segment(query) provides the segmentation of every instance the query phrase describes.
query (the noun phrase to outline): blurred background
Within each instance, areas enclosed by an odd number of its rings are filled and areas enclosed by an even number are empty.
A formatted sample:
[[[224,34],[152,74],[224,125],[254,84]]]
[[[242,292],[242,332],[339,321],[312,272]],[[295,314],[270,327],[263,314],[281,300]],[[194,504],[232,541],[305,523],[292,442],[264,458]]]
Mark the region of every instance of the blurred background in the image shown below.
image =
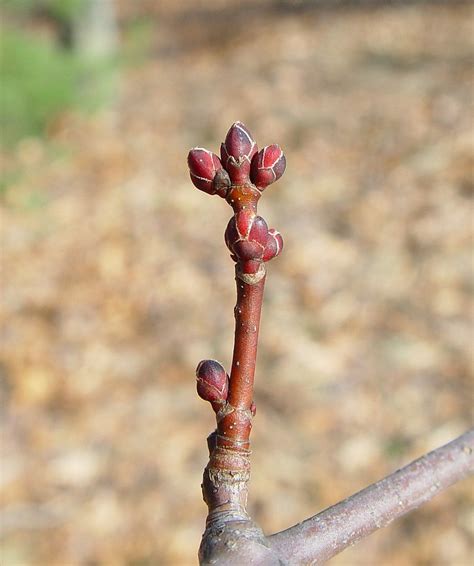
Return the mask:
[[[232,263],[222,238],[231,209],[220,199],[197,191],[188,180],[187,151],[196,144],[216,151],[232,121],[243,120],[261,146],[279,142],[287,154],[288,169],[282,180],[267,190],[260,211],[285,237],[285,252],[269,266],[258,359],[250,511],[267,533],[280,530],[349,495],[468,429],[472,421],[472,235],[473,134],[472,111],[473,12],[469,2],[282,0],[147,1],[77,0],[2,0],[1,44],[2,352],[0,371],[1,415],[1,561],[4,566],[155,565],[194,565],[206,514],[200,491],[201,473],[207,461],[206,437],[214,425],[211,409],[196,397],[194,370],[199,360],[210,357],[230,367],[235,293]],[[333,559],[335,565],[468,565],[473,557],[473,490],[465,481],[421,509]]]

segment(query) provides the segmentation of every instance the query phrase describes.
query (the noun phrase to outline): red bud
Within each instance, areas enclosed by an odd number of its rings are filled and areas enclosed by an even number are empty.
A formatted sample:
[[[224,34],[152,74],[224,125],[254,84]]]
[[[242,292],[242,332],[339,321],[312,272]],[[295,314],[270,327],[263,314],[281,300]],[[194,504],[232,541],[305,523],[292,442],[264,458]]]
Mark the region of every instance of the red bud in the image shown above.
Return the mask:
[[[255,216],[249,233],[248,240],[256,242],[265,247],[267,243],[268,237],[268,227],[266,221],[260,216]]]
[[[283,248],[283,240],[281,234],[275,229],[271,228],[268,232],[268,238],[264,253],[262,258],[264,262],[271,260],[279,254]]]
[[[254,214],[251,210],[243,210],[235,214],[229,222],[225,234],[225,240],[228,247],[231,252],[237,259],[244,260],[261,259],[267,244],[268,236],[268,226],[263,218]]]
[[[253,157],[251,165],[251,172],[250,176],[253,183],[262,190],[266,187],[280,178],[285,171],[286,163],[286,159],[281,149],[278,145],[274,144],[265,147],[257,154]]]
[[[217,190],[213,182],[217,172],[222,169],[222,165],[218,156],[208,150],[201,148],[193,148],[188,155],[188,163],[191,179],[194,185],[199,189],[210,194],[214,194],[219,191]]]
[[[224,143],[224,147],[228,156],[231,156],[238,160],[244,157],[250,159],[256,152],[256,144],[250,132],[242,122],[235,122],[231,127],[228,132]]]
[[[248,260],[259,259],[263,256],[264,249],[261,245],[255,242],[240,240],[233,245],[232,250],[238,259],[248,261]]]
[[[213,403],[221,403],[226,400],[228,391],[228,377],[225,370],[221,364],[214,360],[203,360],[198,365],[196,370],[197,386],[198,395],[203,399]]]
[[[235,222],[237,230],[241,238],[247,238],[252,227],[255,217],[255,212],[250,209],[246,209],[238,212],[235,216]]]
[[[257,145],[249,131],[241,122],[235,122],[227,133],[225,141],[221,146],[221,157],[224,168],[227,170],[233,183],[238,184],[247,182],[252,158],[258,151]]]

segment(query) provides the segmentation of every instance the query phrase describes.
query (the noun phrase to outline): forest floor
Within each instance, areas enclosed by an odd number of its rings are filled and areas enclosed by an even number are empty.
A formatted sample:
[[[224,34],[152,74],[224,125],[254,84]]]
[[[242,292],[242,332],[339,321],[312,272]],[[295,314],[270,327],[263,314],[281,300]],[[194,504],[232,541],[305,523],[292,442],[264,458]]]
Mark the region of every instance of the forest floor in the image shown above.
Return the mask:
[[[379,8],[275,10],[219,2],[212,11],[201,2],[192,14],[181,10],[149,16],[154,38],[148,59],[123,71],[114,104],[93,115],[67,114],[53,126],[48,140],[26,139],[2,159],[10,174],[2,209],[3,315],[0,377],[2,444],[2,565],[11,566],[141,565],[194,565],[206,514],[199,487],[207,456],[205,438],[214,426],[210,408],[195,396],[194,368],[201,359],[214,357],[230,367],[234,300],[233,266],[222,239],[230,211],[223,201],[195,190],[187,177],[186,154],[196,144],[215,150],[233,120],[246,122],[259,144],[280,143],[287,154],[287,174],[262,198],[261,213],[284,235],[285,252],[269,266],[256,379],[257,416],[254,423],[250,511],[267,533],[282,529],[347,496],[467,429],[471,424],[473,363],[472,354],[472,9],[466,5],[408,5]],[[465,481],[419,510],[336,557],[332,564],[393,566],[436,565],[468,566],[473,556],[473,490]]]

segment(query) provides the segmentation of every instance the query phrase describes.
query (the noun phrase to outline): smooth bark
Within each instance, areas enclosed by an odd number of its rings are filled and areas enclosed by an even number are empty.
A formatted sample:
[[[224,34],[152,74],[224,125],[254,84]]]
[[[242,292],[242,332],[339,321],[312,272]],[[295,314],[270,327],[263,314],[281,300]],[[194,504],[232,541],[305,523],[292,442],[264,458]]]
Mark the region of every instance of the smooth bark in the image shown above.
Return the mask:
[[[343,501],[292,527],[268,538],[271,547],[284,563],[291,565],[321,564],[376,530],[383,527],[429,500],[443,490],[474,472],[474,428],[456,439],[418,459],[401,469]]]

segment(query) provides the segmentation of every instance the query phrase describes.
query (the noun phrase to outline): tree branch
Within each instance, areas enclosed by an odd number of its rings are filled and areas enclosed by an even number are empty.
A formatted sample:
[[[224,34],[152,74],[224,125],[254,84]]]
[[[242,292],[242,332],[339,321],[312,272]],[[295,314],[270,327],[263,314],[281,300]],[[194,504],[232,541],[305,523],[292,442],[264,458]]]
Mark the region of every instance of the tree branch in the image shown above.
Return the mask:
[[[241,566],[248,563],[257,566],[276,566],[299,564],[321,564],[350,545],[420,505],[451,484],[467,476],[474,468],[474,429],[340,503],[301,523],[269,537],[265,537],[260,527],[251,520],[246,510],[250,469],[250,435],[255,408],[253,390],[259,327],[266,271],[265,264],[281,252],[284,243],[278,231],[268,227],[266,222],[257,212],[257,204],[264,190],[284,173],[286,161],[282,150],[275,144],[259,150],[248,129],[239,121],[230,128],[221,149],[221,158],[206,149],[198,147],[191,150],[188,157],[191,181],[199,190],[226,199],[234,213],[225,230],[225,242],[236,265],[237,301],[234,313],[236,322],[233,358],[230,378],[222,365],[214,360],[202,360],[196,370],[198,396],[210,403],[216,415],[217,428],[208,438],[209,461],[204,471],[202,487],[203,497],[208,507],[208,515],[199,553],[200,565]]]
[[[383,527],[429,500],[444,489],[474,472],[474,428],[453,441],[431,452],[343,501],[288,529],[268,537],[268,542],[279,558],[289,564],[321,564],[379,528]]]
[[[262,529],[250,519],[246,509],[250,471],[250,435],[255,408],[253,391],[260,319],[266,273],[265,264],[279,254],[283,245],[282,236],[274,229],[269,229],[265,220],[257,214],[257,204],[264,190],[284,173],[286,163],[283,151],[276,145],[266,146],[259,152],[256,143],[247,128],[240,122],[236,122],[229,130],[221,149],[221,158],[204,148],[193,148],[187,156],[191,179],[196,187],[204,192],[224,198],[234,211],[225,231],[225,242],[236,265],[237,300],[235,308],[235,334],[232,367],[229,379],[223,366],[215,360],[202,360],[196,370],[198,395],[210,403],[216,414],[217,430],[208,437],[209,462],[204,471],[202,487],[204,501],[208,506],[208,516],[199,554],[201,564],[276,564],[278,559],[267,545]]]

